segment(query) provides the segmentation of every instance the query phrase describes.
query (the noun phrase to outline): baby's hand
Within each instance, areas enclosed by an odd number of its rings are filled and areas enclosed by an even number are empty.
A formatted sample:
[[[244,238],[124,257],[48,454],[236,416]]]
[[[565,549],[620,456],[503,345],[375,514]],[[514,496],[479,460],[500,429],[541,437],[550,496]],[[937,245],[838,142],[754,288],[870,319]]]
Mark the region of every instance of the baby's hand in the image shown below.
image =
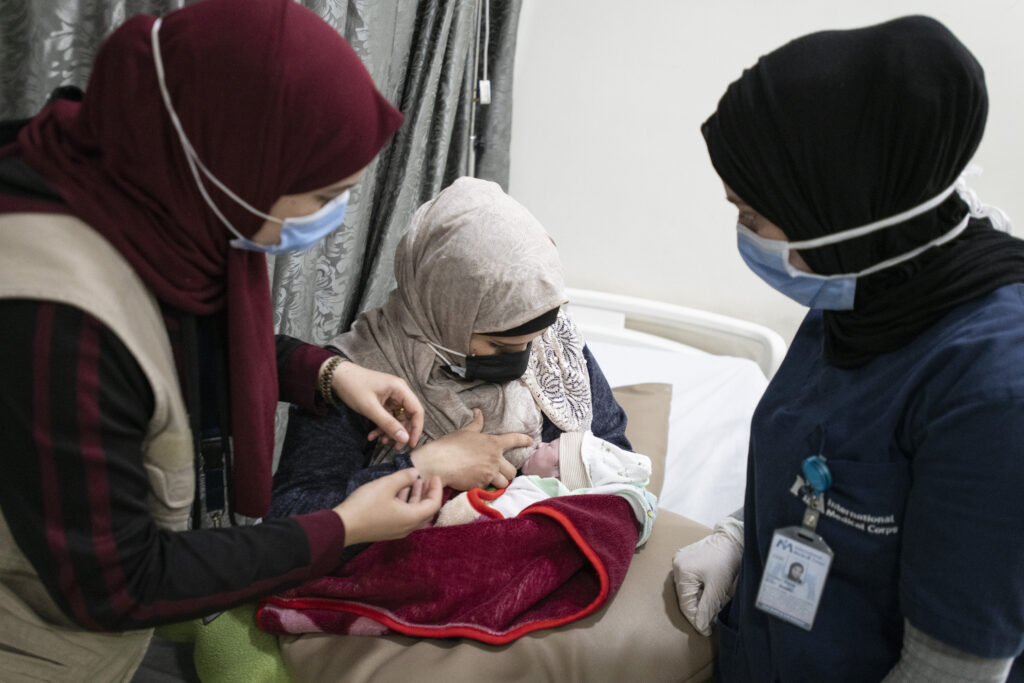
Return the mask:
[[[520,469],[524,475],[534,475],[542,477],[559,477],[559,438],[549,442],[541,442]]]

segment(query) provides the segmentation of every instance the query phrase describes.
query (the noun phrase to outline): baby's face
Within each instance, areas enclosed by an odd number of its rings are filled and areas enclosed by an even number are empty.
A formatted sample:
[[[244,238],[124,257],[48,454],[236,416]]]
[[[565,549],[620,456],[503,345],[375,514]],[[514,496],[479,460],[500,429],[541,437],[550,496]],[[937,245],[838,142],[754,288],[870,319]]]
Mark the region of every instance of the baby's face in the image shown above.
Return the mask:
[[[557,438],[550,442],[541,442],[530,459],[535,459],[535,464],[539,464],[543,463],[552,466],[557,465],[559,461],[559,439]]]
[[[522,473],[526,475],[534,475],[542,477],[559,477],[559,440],[556,439],[549,443],[541,442],[527,460],[522,467]]]

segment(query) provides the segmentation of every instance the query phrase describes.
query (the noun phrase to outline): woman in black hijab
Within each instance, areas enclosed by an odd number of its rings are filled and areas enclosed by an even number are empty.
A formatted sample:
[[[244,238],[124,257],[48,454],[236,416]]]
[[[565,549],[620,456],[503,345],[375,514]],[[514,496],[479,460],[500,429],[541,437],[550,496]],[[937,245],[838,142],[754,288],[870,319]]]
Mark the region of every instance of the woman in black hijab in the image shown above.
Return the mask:
[[[988,109],[983,69],[953,34],[935,20],[916,15],[857,30],[820,32],[799,38],[763,57],[731,85],[702,129],[713,165],[739,212],[737,234],[741,256],[765,282],[811,308],[753,417],[743,524],[725,521],[709,539],[680,550],[673,560],[680,606],[697,628],[707,632],[718,613],[719,680],[985,680],[1024,679],[1024,666],[1010,667],[1024,649],[1024,485],[1024,243],[999,230],[1006,215],[980,204],[961,178],[980,141]],[[798,559],[806,568],[799,593],[776,571]],[[718,611],[729,596],[739,566],[733,600]]]

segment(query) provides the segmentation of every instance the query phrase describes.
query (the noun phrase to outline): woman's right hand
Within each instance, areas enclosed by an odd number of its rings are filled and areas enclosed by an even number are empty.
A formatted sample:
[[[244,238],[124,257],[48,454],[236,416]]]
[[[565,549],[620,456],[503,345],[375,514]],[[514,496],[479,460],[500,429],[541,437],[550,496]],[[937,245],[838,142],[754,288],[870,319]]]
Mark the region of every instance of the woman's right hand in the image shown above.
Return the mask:
[[[672,559],[674,579],[680,610],[697,631],[706,636],[710,636],[712,623],[725,604],[733,594],[743,551],[743,523],[732,517],[727,517],[718,523],[710,535],[677,551]]]
[[[406,468],[367,483],[354,490],[334,511],[342,520],[345,526],[345,545],[402,538],[415,530],[427,525],[440,508],[442,495],[442,484],[438,476],[420,478],[416,468]]]
[[[437,475],[445,485],[458,490],[468,490],[472,488],[483,488],[492,485],[498,488],[505,488],[516,473],[515,467],[505,459],[504,454],[508,450],[532,445],[533,440],[529,435],[518,433],[509,433],[498,435],[482,434],[483,418],[480,409],[474,409],[474,416],[471,422],[461,429],[414,450],[411,456],[414,466],[426,476]]]

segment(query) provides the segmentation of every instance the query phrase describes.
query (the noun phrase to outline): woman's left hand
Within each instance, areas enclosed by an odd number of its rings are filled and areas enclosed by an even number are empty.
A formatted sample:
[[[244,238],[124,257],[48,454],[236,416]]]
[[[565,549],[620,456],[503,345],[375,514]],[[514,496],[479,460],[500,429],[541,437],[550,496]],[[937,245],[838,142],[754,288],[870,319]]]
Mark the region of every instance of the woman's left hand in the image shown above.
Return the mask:
[[[672,563],[678,602],[681,612],[696,630],[706,636],[710,636],[716,617],[734,593],[738,573],[742,558],[744,538],[742,522],[732,517],[727,517],[718,523],[711,534],[696,542],[677,550],[673,557]]]
[[[405,381],[393,375],[368,369],[350,361],[341,363],[335,370],[332,379],[332,387],[335,393],[348,407],[371,420],[378,428],[372,432],[395,443],[397,447],[415,446],[422,432],[424,419],[424,408]]]

